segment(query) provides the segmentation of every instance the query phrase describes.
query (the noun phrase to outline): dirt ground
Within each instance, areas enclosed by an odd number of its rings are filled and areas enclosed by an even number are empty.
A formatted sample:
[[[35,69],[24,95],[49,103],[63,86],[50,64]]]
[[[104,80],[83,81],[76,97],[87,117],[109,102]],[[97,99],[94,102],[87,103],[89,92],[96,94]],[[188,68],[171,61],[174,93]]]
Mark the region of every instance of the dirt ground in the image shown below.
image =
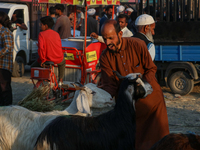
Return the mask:
[[[194,89],[193,90],[189,95],[183,96],[172,94],[169,88],[163,87],[162,88],[167,108],[168,114],[170,132],[177,133],[192,133],[199,134],[200,136],[200,85],[195,85]],[[24,76],[19,78],[12,77],[12,81],[13,99],[13,104],[17,104],[17,102],[21,100],[32,91],[33,87],[32,80],[31,82],[30,75],[30,67],[26,65],[26,71]],[[103,110],[104,109],[98,110],[97,109],[96,114],[100,114],[103,111],[108,110],[113,108],[106,108]]]

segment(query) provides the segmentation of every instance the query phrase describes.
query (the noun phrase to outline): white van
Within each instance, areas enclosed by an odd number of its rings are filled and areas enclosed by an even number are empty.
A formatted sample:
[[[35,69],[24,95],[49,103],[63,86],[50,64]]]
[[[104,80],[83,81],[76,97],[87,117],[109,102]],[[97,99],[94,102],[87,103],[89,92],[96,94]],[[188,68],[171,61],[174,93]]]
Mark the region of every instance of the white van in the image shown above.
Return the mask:
[[[16,77],[22,76],[24,73],[24,68],[25,64],[27,64],[33,61],[37,58],[37,40],[35,40],[35,41],[30,38],[30,26],[29,13],[28,6],[23,4],[5,3],[0,3],[0,11],[3,11],[7,13],[10,18],[11,19],[14,12],[17,10],[18,14],[17,15],[18,18],[24,22],[28,29],[26,30],[24,30],[19,27],[18,27],[14,30],[13,31],[14,42],[13,59],[13,71],[12,75]],[[12,24],[12,26],[15,26],[15,24]]]

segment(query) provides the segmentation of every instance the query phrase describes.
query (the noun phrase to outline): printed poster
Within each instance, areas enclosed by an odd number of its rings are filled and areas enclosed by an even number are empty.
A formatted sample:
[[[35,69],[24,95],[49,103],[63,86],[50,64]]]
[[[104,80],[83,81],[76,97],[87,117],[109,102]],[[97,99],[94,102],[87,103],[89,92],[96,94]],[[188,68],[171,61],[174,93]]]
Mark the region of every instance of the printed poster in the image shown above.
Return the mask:
[[[91,62],[92,61],[97,60],[97,55],[96,51],[90,51],[92,52],[87,52],[86,54],[87,62]]]
[[[72,53],[67,53],[67,57],[66,55],[65,60],[76,60],[74,58],[74,54]]]

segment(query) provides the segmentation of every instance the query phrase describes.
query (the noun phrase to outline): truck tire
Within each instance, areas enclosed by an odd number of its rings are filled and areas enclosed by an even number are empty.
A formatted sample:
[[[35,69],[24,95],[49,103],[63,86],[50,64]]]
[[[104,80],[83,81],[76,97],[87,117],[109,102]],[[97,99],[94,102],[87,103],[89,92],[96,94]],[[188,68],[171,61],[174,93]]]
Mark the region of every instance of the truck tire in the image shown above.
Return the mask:
[[[24,74],[25,69],[24,60],[21,56],[17,56],[15,61],[13,65],[13,69],[12,76],[15,77],[22,77]]]
[[[176,71],[178,72],[174,72],[170,77],[168,81],[168,84],[172,92],[176,94],[184,95],[188,94],[192,91],[194,86],[194,82],[193,80],[187,72],[183,71]]]

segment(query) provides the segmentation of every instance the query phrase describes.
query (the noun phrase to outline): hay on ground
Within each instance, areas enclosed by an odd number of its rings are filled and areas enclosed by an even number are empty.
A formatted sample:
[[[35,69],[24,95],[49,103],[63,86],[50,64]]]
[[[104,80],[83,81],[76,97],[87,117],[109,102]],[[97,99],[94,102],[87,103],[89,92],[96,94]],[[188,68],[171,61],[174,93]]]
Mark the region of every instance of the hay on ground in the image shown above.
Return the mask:
[[[22,100],[18,102],[18,106],[19,105],[33,111],[45,112],[49,111],[53,111],[56,104],[54,101],[48,101],[46,98],[48,97],[46,96],[52,94],[50,93],[51,89],[48,85],[44,86],[41,86],[35,89]]]

